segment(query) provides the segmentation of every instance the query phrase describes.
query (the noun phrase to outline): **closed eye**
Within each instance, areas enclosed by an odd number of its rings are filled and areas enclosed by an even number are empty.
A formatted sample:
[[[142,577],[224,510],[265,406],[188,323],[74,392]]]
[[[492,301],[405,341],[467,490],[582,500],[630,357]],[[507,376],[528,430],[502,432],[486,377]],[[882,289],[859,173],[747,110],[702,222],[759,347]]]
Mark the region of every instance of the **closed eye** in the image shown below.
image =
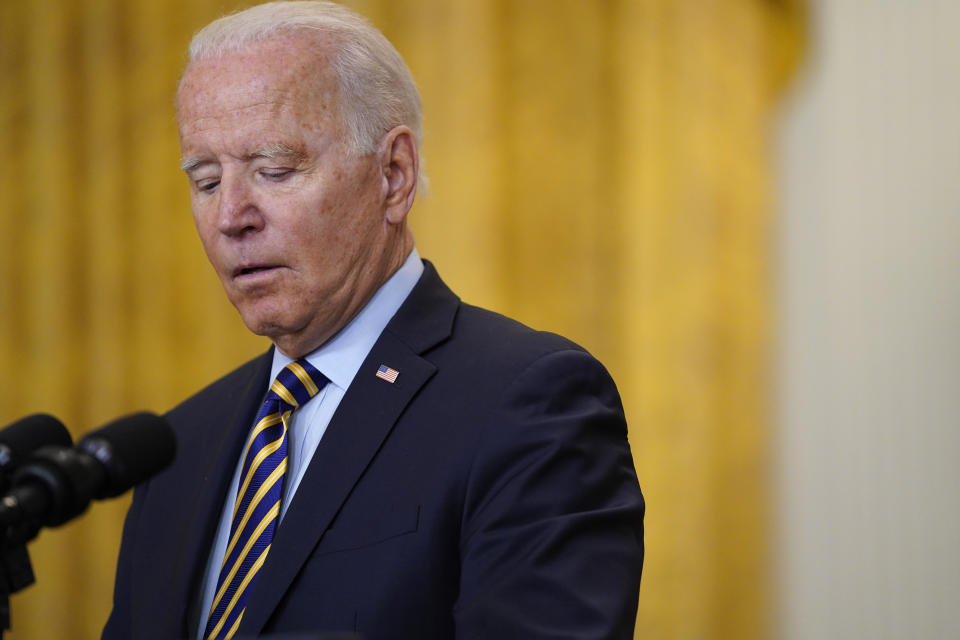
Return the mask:
[[[197,190],[202,192],[209,193],[215,190],[220,183],[220,178],[215,178],[213,179],[208,179],[200,180],[196,182],[196,186]]]
[[[286,178],[293,173],[293,169],[283,168],[270,168],[268,169],[261,169],[259,174],[268,179],[278,181]]]

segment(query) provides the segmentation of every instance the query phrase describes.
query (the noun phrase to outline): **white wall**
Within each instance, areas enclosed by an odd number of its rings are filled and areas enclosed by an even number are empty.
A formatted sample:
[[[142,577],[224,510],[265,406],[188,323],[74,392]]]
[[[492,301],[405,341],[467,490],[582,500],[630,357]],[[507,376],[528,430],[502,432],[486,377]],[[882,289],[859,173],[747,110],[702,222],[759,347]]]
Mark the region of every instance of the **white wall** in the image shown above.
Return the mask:
[[[811,56],[784,114],[780,148],[780,316],[778,476],[780,494],[778,555],[780,584],[779,637],[794,640],[917,638],[960,638],[960,3],[955,0],[812,0]]]

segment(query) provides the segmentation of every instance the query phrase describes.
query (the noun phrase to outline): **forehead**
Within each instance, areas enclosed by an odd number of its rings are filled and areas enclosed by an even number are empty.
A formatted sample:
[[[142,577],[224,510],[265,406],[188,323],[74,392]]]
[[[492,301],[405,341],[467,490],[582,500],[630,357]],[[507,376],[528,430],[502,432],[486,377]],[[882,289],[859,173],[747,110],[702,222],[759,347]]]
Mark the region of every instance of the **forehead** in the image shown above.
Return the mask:
[[[308,129],[328,129],[334,123],[339,94],[328,47],[316,37],[296,34],[275,38],[248,46],[238,51],[190,62],[181,79],[177,97],[177,114],[182,138],[199,132],[211,126],[243,128],[247,123],[268,122],[274,118],[294,118],[299,125]]]

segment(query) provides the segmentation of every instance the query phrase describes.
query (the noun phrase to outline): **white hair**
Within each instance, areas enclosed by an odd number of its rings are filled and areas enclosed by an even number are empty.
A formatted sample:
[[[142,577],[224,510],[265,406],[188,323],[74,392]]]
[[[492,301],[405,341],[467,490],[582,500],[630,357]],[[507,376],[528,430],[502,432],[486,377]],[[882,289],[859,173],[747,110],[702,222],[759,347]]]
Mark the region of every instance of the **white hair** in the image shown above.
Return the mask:
[[[407,66],[398,52],[385,36],[364,17],[342,6],[327,1],[301,0],[270,2],[219,18],[195,34],[189,46],[189,61],[221,56],[280,35],[298,31],[316,31],[330,36],[334,39],[333,68],[341,93],[340,113],[351,148],[357,153],[369,153],[375,151],[384,134],[400,124],[412,129],[418,148],[421,144],[421,103],[417,87]]]

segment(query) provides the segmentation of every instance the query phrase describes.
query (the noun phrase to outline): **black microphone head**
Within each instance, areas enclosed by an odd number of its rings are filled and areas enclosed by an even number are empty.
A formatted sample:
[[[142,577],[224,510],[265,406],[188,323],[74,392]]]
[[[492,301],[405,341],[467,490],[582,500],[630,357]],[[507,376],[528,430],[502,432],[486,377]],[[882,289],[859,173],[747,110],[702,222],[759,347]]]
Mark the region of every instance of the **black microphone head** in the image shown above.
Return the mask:
[[[68,431],[61,421],[49,414],[35,414],[23,418],[0,430],[0,471],[6,471],[14,468],[23,462],[33,451],[45,446],[53,446],[68,447],[72,446],[72,439]]]
[[[175,455],[176,445],[174,433],[165,419],[152,413],[141,412],[116,420],[82,438],[77,444],[77,448],[100,461],[107,472],[107,479],[102,489],[93,497],[102,498],[117,496],[159,472],[171,463]]]

